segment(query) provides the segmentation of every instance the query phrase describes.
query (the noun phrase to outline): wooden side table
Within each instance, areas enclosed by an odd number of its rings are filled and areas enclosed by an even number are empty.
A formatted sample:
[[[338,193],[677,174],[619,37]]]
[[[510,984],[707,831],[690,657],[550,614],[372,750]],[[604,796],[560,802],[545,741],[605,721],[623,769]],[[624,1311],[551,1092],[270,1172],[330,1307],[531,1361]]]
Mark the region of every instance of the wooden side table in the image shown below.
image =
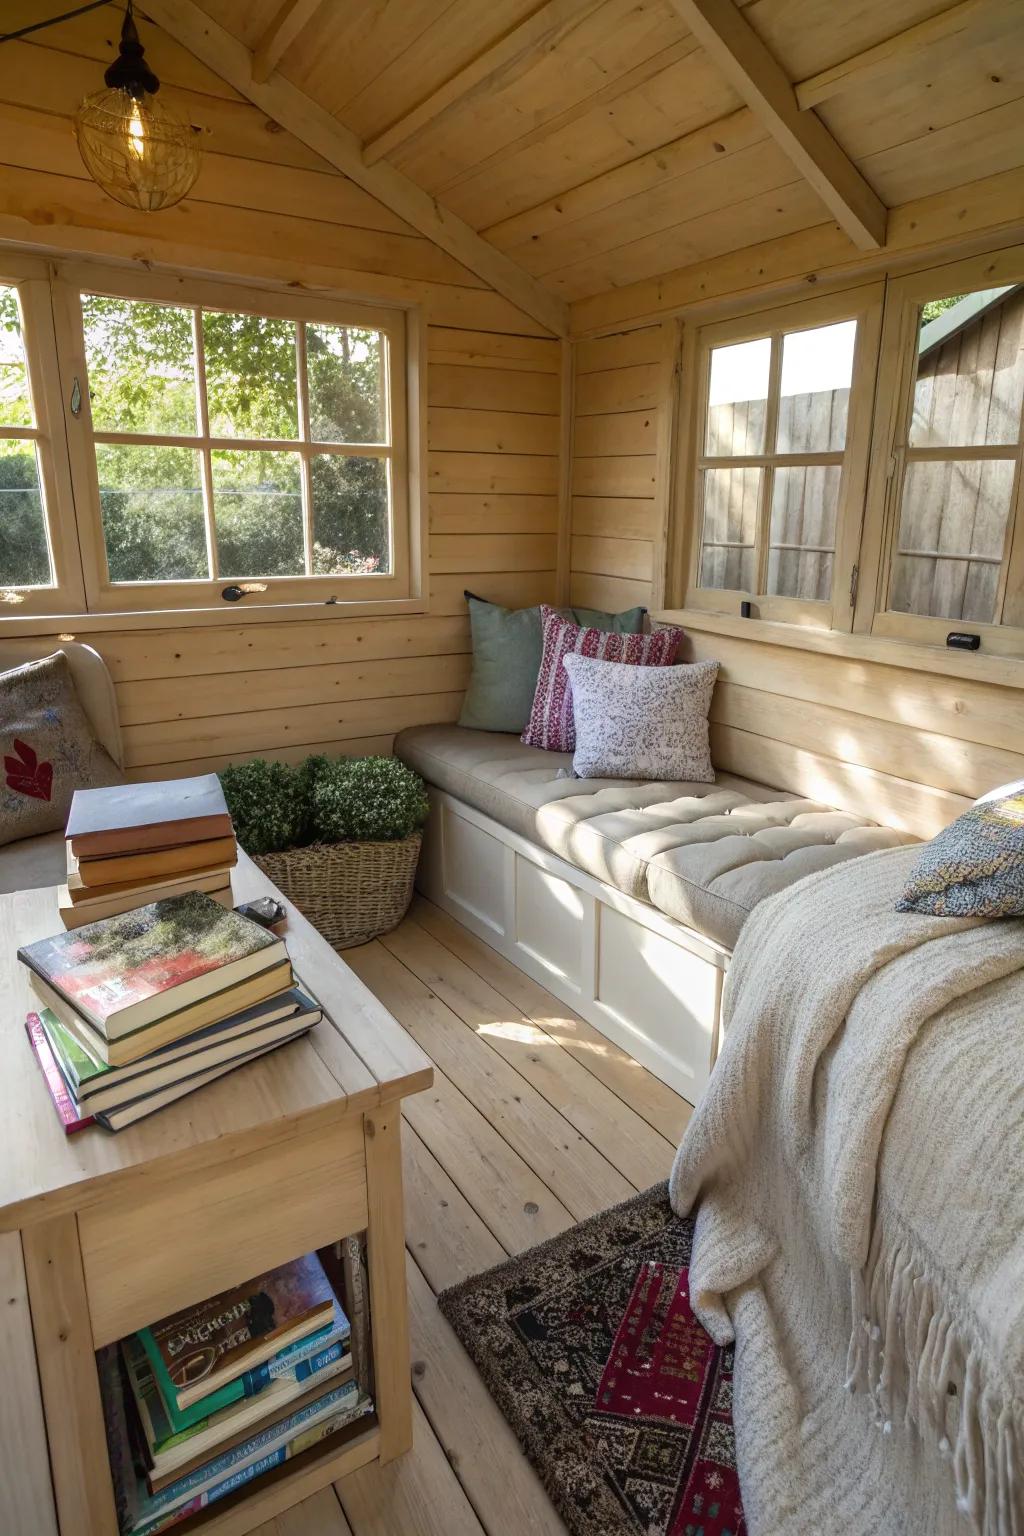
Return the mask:
[[[0,1528],[6,1536],[118,1536],[94,1351],[133,1330],[276,1265],[357,1232],[366,1232],[376,1417],[356,1422],[181,1526],[221,1536],[238,1536],[373,1458],[388,1462],[412,1445],[400,1140],[400,1099],[431,1085],[431,1062],[306,920],[290,906],[286,940],[297,974],[322,1003],[328,1016],[305,1039],[283,1047],[115,1136],[96,1128],[65,1138],[24,1035],[24,1014],[35,1006],[25,971],[15,958],[17,946],[59,930],[55,889],[0,897],[0,965],[4,1002],[0,1035],[0,1361],[6,1385],[0,1396]],[[243,856],[234,880],[236,902],[281,893]]]

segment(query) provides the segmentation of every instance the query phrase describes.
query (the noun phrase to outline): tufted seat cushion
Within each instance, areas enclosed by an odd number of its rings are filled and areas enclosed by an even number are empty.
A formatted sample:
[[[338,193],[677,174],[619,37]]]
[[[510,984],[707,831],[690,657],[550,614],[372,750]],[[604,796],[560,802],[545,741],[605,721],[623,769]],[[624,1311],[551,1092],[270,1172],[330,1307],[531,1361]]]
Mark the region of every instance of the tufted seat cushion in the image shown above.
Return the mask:
[[[913,840],[906,835],[867,823],[866,819],[729,775],[719,775],[715,784],[571,778],[571,756],[527,747],[513,736],[468,730],[455,726],[422,726],[399,732],[394,752],[432,784],[622,892],[649,903],[676,920],[731,949],[749,912],[759,901],[815,871],[864,853]]]

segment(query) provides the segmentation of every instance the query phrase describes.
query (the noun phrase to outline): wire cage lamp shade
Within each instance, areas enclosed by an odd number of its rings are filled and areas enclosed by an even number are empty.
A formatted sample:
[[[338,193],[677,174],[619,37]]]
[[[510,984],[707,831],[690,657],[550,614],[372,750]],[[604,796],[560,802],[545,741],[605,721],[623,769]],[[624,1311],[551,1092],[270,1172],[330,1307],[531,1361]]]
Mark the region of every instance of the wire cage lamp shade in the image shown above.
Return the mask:
[[[192,127],[156,96],[160,83],[145,61],[129,1],[125,13],[118,58],[105,73],[105,89],[87,98],[76,113],[74,129],[82,159],[92,179],[117,202],[149,212],[173,206],[186,196],[199,174],[200,156]]]

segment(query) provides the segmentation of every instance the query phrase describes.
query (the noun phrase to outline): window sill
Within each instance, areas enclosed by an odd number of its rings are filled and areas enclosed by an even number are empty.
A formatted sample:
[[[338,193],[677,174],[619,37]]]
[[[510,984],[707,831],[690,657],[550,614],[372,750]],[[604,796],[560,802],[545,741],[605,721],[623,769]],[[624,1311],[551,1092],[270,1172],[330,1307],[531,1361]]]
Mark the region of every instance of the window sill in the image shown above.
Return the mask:
[[[738,637],[767,645],[776,645],[952,677],[985,682],[1004,687],[1024,688],[1024,659],[981,652],[966,652],[894,638],[837,631],[685,608],[652,611],[651,620],[679,625],[697,631]]]
[[[243,627],[253,623],[336,621],[346,619],[426,614],[429,610],[428,598],[420,596],[411,598],[365,599],[330,603],[322,601],[288,602],[247,607],[243,602],[207,608],[96,612],[72,614],[38,614],[12,615],[0,618],[0,641],[5,636],[51,635],[78,638],[110,631],[192,629],[224,625]]]

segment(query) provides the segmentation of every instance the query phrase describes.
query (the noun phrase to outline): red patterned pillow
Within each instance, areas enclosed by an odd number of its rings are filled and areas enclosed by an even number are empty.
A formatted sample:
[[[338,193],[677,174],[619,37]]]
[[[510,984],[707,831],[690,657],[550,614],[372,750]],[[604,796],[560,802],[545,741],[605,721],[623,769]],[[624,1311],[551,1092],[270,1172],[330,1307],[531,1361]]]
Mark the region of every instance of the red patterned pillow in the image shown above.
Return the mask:
[[[636,666],[668,666],[674,662],[683,637],[682,629],[667,627],[650,634],[615,634],[592,628],[583,628],[562,617],[552,607],[541,605],[543,631],[541,664],[529,722],[521,737],[522,743],[551,751],[567,752],[575,750],[575,735],[571,687],[562,659],[569,653]]]

